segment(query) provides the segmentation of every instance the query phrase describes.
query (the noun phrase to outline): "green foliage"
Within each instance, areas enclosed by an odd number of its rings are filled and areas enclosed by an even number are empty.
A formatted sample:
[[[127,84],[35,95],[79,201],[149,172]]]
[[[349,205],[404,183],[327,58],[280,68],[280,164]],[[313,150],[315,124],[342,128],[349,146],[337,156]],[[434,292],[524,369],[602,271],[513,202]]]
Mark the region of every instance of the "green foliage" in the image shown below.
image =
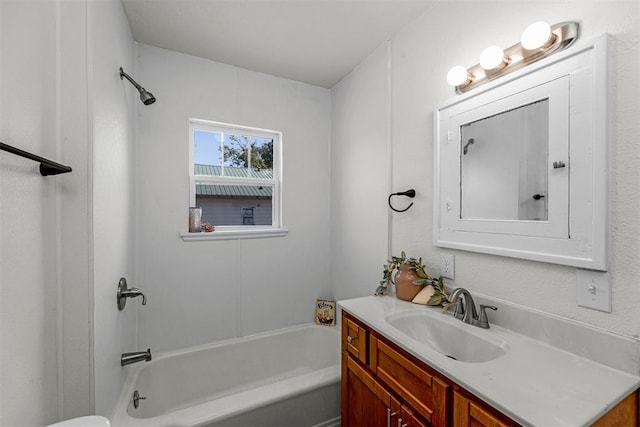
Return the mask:
[[[400,257],[393,256],[387,263],[384,267],[383,274],[383,279],[379,282],[384,288],[388,287],[389,283],[394,283],[392,275],[403,264],[408,265],[409,269],[417,272],[419,278],[412,282],[416,285],[422,285],[426,283],[429,278],[421,258],[408,258],[403,250]]]
[[[273,140],[262,145],[258,146],[253,138],[242,135],[229,135],[228,143],[224,145],[224,157],[225,161],[230,162],[232,166],[237,167],[248,168],[250,158],[252,169],[273,169]]]
[[[434,293],[426,304],[436,306],[442,306],[446,309],[450,304],[448,296],[445,289],[443,278],[439,277],[437,280],[433,279],[430,282],[434,289]]]
[[[431,285],[434,289],[434,293],[427,303],[428,305],[448,307],[449,302],[444,283],[443,278],[434,279],[430,278],[422,261],[422,258],[415,258],[407,257],[404,251],[402,251],[400,257],[393,256],[384,267],[382,279],[379,284],[387,290],[390,283],[395,284],[393,281],[393,273],[400,268],[401,265],[406,264],[409,268],[417,273],[418,278],[412,282],[416,285]]]

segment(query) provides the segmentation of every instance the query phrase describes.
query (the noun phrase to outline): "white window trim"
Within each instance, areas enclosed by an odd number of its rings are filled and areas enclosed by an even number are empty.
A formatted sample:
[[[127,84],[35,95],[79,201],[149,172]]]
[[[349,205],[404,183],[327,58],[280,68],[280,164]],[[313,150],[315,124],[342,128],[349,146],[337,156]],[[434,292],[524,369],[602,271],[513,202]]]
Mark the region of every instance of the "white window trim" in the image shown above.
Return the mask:
[[[214,232],[181,232],[180,236],[185,241],[196,241],[246,239],[276,237],[283,237],[288,234],[288,230],[282,226],[282,143],[282,132],[271,130],[197,119],[189,119],[189,160],[188,164],[189,194],[189,200],[190,206],[195,206],[195,182],[207,182],[252,185],[266,185],[273,186],[272,212],[273,226],[215,226]],[[243,134],[249,136],[274,138],[273,169],[273,179],[269,180],[251,178],[231,177],[213,177],[194,174],[194,132],[197,129],[216,132]]]
[[[217,229],[213,232],[196,232],[192,233],[188,232],[184,232],[180,234],[181,238],[185,241],[199,241],[222,240],[248,239],[276,237],[283,237],[288,234],[288,230],[285,228],[276,228],[272,227],[264,228],[252,228],[250,231],[244,228],[240,229],[230,229],[233,227],[226,227],[222,230]]]

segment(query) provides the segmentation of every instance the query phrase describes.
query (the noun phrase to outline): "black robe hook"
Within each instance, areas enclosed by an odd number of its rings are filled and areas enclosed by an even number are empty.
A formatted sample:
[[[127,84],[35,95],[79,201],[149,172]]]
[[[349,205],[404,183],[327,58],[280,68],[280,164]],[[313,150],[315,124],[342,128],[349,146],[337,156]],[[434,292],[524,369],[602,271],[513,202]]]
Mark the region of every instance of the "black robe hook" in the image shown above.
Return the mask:
[[[415,190],[414,189],[410,189],[410,190],[390,194],[388,200],[388,204],[391,209],[396,212],[404,212],[406,211],[413,206],[413,202],[411,202],[409,206],[404,209],[400,210],[394,208],[391,204],[391,198],[396,195],[405,196],[409,197],[410,198],[414,198],[416,194]]]

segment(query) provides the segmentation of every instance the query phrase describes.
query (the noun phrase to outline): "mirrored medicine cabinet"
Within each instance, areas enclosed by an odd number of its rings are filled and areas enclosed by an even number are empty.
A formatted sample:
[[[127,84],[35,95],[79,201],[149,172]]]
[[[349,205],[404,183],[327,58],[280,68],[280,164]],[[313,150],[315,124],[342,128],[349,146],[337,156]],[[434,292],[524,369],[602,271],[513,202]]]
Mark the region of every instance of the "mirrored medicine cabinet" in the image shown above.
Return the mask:
[[[603,271],[607,270],[608,199],[607,190],[607,124],[608,34],[590,43],[572,48],[467,93],[435,109],[434,180],[434,244],[438,246],[553,263]]]

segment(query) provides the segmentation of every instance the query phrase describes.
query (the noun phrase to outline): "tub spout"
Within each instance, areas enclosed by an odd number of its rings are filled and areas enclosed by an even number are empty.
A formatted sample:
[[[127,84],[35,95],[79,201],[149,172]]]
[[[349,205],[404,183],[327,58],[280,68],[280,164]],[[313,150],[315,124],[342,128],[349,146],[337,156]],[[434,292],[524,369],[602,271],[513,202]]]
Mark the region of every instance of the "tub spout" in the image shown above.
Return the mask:
[[[151,350],[149,348],[147,351],[137,352],[126,353],[122,354],[121,359],[121,366],[126,366],[135,363],[143,361],[147,362],[152,360]]]

